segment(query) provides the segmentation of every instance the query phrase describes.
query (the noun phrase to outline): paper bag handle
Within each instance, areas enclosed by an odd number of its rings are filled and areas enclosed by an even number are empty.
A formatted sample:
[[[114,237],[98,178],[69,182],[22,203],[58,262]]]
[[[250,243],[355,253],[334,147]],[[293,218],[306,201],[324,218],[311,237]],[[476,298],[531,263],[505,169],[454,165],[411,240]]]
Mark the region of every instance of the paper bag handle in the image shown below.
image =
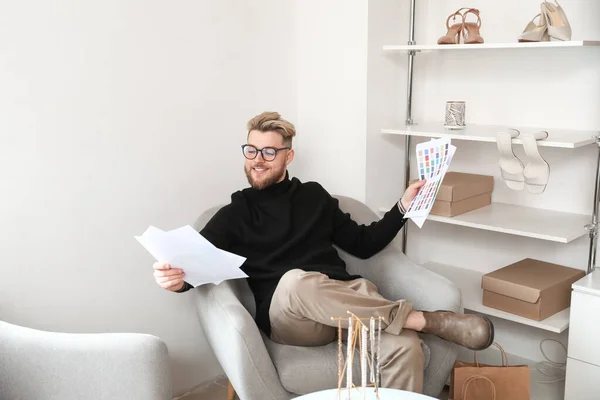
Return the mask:
[[[492,344],[499,348],[500,351],[502,356],[502,366],[504,366],[508,367],[508,359],[507,355],[504,350],[498,343],[494,342]],[[474,362],[479,369],[479,364],[477,358],[477,352],[474,352]]]
[[[466,398],[468,388],[471,382],[472,382],[478,379],[482,379],[488,381],[490,384],[492,388],[492,392],[493,396],[491,400],[496,400],[496,389],[494,383],[488,378],[484,376],[480,375],[473,375],[466,379],[464,383],[461,396],[462,400],[467,400],[467,396]]]

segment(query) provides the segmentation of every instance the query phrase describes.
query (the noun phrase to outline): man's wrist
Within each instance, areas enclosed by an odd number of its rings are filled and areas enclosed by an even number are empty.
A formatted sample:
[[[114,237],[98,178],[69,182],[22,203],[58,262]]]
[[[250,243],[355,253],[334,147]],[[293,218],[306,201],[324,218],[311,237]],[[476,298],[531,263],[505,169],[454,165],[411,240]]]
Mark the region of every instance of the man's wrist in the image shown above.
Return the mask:
[[[187,282],[183,281],[183,282],[182,286],[178,289],[174,290],[174,292],[179,293],[185,292],[186,291],[190,289]]]
[[[406,214],[406,209],[402,203],[402,200],[399,200],[397,204],[399,209],[402,214]]]

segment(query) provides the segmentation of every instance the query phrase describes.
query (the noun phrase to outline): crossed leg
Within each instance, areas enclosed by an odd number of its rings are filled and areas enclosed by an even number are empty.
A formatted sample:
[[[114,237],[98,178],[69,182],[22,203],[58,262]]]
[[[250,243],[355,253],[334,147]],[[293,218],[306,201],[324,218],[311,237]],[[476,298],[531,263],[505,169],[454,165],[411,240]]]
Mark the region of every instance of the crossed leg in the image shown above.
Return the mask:
[[[375,317],[382,316],[386,320],[381,338],[380,352],[381,374],[383,387],[422,392],[423,381],[424,358],[421,340],[414,330],[403,329],[412,310],[412,304],[406,300],[390,301],[381,296],[372,282],[362,278],[350,281],[331,280],[324,274],[296,269],[288,272],[282,277],[273,296],[269,314],[271,322],[271,339],[279,343],[300,346],[318,346],[330,343],[336,339],[337,323],[331,317],[346,317],[349,310],[358,316]]]

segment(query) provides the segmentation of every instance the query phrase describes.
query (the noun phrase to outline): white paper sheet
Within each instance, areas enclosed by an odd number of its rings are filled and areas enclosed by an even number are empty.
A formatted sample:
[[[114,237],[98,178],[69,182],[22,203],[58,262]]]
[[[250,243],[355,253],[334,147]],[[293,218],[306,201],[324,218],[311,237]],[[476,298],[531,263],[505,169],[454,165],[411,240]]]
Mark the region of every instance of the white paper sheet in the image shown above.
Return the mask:
[[[441,139],[434,139],[427,142],[421,143],[416,146],[417,166],[420,179],[427,179],[426,183],[420,190],[409,206],[404,218],[410,218],[421,229],[429,214],[442,181],[449,167],[451,161],[456,150],[455,146],[451,145],[449,137]]]
[[[218,284],[225,280],[249,277],[240,269],[246,258],[217,248],[191,227],[188,225],[166,232],[151,225],[141,236],[135,236],[136,240],[158,261],[170,264],[173,268],[181,268],[185,273],[184,279],[194,287],[208,283]]]

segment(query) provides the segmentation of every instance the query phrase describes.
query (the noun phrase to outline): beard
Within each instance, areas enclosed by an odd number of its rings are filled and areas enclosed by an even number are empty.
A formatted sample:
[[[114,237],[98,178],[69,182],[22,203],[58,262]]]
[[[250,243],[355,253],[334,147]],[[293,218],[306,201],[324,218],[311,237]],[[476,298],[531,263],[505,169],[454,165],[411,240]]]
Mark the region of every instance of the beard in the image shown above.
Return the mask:
[[[254,166],[260,168],[267,167],[263,164],[258,164],[251,167],[244,166],[244,170],[248,181],[252,188],[257,190],[261,190],[266,188],[279,182],[285,176],[286,170],[284,165],[279,168],[271,168],[267,169],[263,176],[256,178],[252,175]]]

